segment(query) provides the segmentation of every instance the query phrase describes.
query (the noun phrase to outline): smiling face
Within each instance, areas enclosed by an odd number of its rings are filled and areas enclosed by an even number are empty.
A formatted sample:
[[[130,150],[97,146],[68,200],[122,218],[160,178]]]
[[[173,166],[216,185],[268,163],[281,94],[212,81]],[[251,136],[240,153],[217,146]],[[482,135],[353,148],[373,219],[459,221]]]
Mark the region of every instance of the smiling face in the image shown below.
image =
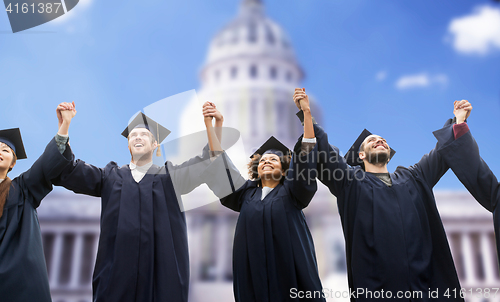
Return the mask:
[[[377,135],[372,134],[365,139],[362,144],[360,149],[359,154],[360,159],[364,160],[366,159],[369,163],[374,164],[387,164],[390,158],[390,148],[385,139]]]
[[[262,179],[267,179],[280,180],[284,173],[282,168],[281,161],[279,156],[275,154],[267,153],[269,154],[265,154],[260,158],[258,166],[258,176]]]
[[[12,149],[7,145],[4,143],[0,143],[0,171],[4,171],[8,172],[9,171],[14,167],[16,162],[14,153]]]
[[[130,133],[128,137],[128,147],[133,158],[136,159],[140,159],[144,157],[152,157],[153,151],[157,147],[157,143],[153,136],[149,130],[145,128],[134,128]]]

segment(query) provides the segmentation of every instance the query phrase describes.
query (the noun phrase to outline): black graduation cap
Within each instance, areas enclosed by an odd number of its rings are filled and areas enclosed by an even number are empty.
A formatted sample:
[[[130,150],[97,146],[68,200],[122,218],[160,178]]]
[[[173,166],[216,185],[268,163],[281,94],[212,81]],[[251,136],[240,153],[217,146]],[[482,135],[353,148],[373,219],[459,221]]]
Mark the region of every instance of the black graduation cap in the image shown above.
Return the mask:
[[[157,141],[158,145],[157,156],[161,156],[160,148],[159,144],[172,132],[141,112],[129,123],[129,124],[121,134],[123,136],[128,139],[129,134],[133,129],[138,128],[145,128],[149,130],[153,135]]]
[[[263,145],[250,156],[252,159],[254,155],[258,154],[262,155],[272,153],[270,154],[275,154],[281,157],[282,156],[287,155],[291,155],[292,151],[273,136],[271,136]]]
[[[350,148],[344,157],[349,165],[353,167],[357,165],[361,165],[363,162],[359,157],[359,151],[360,147],[363,142],[368,136],[372,135],[372,133],[366,129],[365,128]],[[392,158],[396,152],[394,149],[390,148],[390,159],[393,159]]]
[[[14,152],[16,155],[17,159],[23,159],[27,158],[24,146],[19,128],[14,128],[12,129],[0,130],[0,142],[4,143],[10,147]]]

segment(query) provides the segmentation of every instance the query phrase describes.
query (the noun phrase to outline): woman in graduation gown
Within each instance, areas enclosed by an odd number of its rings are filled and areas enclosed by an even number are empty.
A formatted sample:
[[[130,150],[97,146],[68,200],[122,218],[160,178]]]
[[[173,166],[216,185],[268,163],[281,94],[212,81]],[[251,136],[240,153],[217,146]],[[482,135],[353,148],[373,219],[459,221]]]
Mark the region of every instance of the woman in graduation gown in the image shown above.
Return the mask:
[[[42,200],[52,189],[52,180],[58,176],[71,159],[71,153],[69,146],[62,155],[58,147],[58,143],[55,137],[50,141],[44,152],[35,162],[30,169],[11,180],[6,174],[13,169],[17,160],[27,158],[19,129],[0,130],[0,301],[11,302],[24,302],[28,301],[47,302],[51,301],[46,265],[42,245],[42,240],[36,211]],[[67,135],[69,124],[76,111],[67,109],[71,105],[64,103],[58,106],[59,128],[58,134]]]
[[[233,254],[233,285],[235,300],[239,302],[315,301],[324,301],[321,282],[319,277],[313,239],[307,225],[302,209],[308,206],[318,187],[313,175],[315,166],[313,158],[316,154],[314,133],[308,99],[300,102],[305,113],[304,135],[305,141],[303,153],[299,154],[295,153],[291,162],[288,148],[272,137],[257,150],[248,166],[250,179],[233,193],[221,199],[222,205],[239,213],[234,237]],[[212,188],[216,186],[215,182],[222,178],[214,174],[206,173],[202,176],[207,179],[207,184]],[[216,116],[220,114],[215,108],[206,105],[204,112],[205,117]],[[289,166],[288,175],[284,175]],[[212,189],[216,194],[218,189]],[[206,170],[212,172],[217,169]],[[234,182],[239,182],[232,177]]]

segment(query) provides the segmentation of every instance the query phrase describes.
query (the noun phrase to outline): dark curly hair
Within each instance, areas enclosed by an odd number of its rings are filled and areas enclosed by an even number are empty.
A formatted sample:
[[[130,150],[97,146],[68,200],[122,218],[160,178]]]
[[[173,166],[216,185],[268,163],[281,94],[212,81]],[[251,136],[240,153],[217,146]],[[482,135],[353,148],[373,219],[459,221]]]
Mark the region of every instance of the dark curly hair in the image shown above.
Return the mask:
[[[260,184],[260,178],[258,174],[258,168],[259,162],[262,156],[263,155],[257,154],[255,154],[251,159],[247,166],[248,168],[248,173],[250,180],[258,180]],[[289,168],[291,160],[291,156],[289,155],[285,155],[283,156],[279,156],[282,168],[282,171],[285,171],[285,176]],[[283,175],[280,180],[281,185],[284,181],[285,177]]]

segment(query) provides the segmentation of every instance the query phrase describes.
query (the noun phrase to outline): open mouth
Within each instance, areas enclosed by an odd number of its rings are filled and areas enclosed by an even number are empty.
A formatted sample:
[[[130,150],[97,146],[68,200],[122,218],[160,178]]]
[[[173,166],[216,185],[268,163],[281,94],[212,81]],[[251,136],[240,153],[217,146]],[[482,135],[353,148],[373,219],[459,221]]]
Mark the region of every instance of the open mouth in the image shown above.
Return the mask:
[[[269,165],[264,165],[266,166],[263,166],[262,170],[265,170],[263,171],[268,170],[272,170],[275,168]]]
[[[143,147],[144,145],[140,143],[138,143],[133,146],[137,148],[139,147]]]

